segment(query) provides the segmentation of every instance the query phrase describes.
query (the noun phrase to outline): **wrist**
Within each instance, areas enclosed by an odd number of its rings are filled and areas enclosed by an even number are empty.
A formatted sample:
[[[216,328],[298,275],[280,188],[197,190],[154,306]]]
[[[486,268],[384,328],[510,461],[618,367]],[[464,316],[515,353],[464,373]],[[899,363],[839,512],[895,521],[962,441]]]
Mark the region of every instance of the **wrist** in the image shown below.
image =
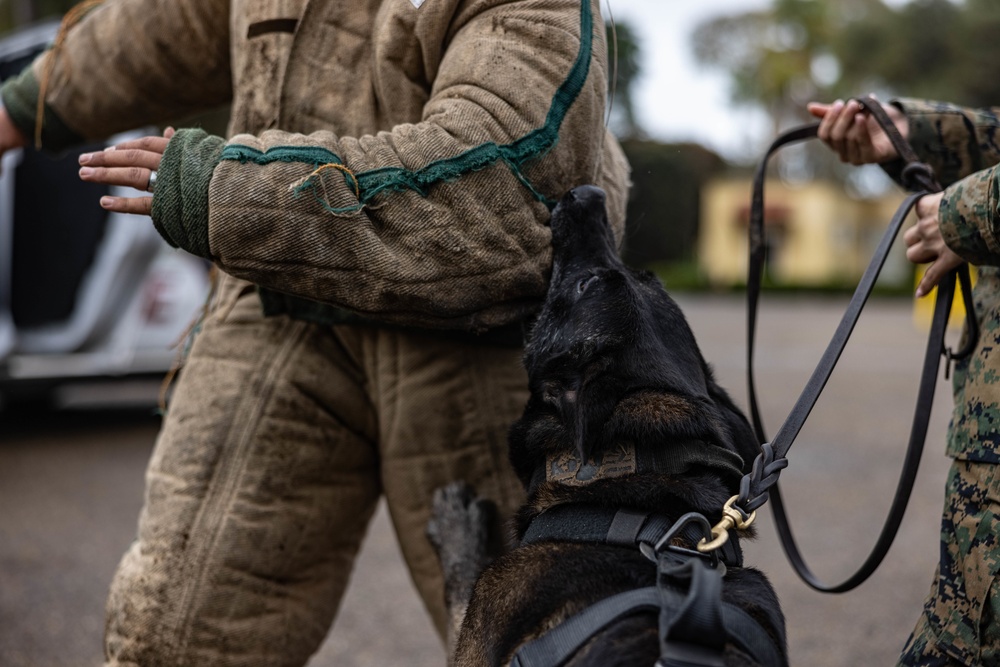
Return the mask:
[[[13,122],[4,106],[0,103],[0,154],[13,149],[22,147],[27,144],[27,139],[21,132]]]

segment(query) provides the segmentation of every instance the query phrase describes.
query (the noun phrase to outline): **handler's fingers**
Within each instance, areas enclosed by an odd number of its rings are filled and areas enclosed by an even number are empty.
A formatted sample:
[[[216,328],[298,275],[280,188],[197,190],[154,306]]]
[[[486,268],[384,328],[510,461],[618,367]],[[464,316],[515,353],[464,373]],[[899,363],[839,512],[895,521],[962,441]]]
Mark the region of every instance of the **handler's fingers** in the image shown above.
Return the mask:
[[[928,267],[917,288],[916,295],[919,298],[926,296],[941,280],[950,271],[956,268],[962,264],[964,260],[954,252],[948,251],[943,253]]]
[[[170,139],[165,136],[146,136],[143,137],[119,143],[106,149],[104,152],[113,152],[134,149],[149,151],[162,154],[165,150]]]
[[[140,190],[146,190],[150,180],[151,172],[154,168],[140,167],[116,167],[112,168],[102,167],[82,167],[79,172],[80,178],[85,181],[120,186],[130,187]]]
[[[156,152],[134,148],[135,149],[116,149],[80,155],[79,164],[92,168],[103,167],[135,167],[153,170],[158,169],[163,154]]]
[[[865,116],[861,113],[856,113],[854,117],[852,125],[847,131],[846,140],[847,161],[853,165],[862,165],[870,162],[870,149],[872,141],[868,129]]]
[[[843,108],[843,102],[837,99],[833,104],[826,106],[826,110],[818,128],[817,133],[818,138],[825,143],[830,144],[831,137],[830,136],[832,129],[839,115],[840,110]]]
[[[168,127],[164,129],[163,137],[169,141],[174,135],[177,131],[172,127]]]
[[[938,257],[938,253],[933,250],[925,243],[918,243],[907,248],[906,253],[907,260],[915,264],[923,264],[935,261]]]
[[[854,118],[861,110],[861,106],[857,100],[847,100],[847,102],[839,113],[830,133],[830,138],[835,142],[843,142],[847,140],[847,135],[854,123]]]
[[[832,104],[826,104],[815,102],[811,102],[807,104],[807,111],[814,117],[818,119],[824,119],[826,116],[832,106]]]
[[[100,199],[100,205],[106,210],[123,213],[142,215],[150,215],[152,208],[152,197],[140,197],[134,198],[105,196]]]

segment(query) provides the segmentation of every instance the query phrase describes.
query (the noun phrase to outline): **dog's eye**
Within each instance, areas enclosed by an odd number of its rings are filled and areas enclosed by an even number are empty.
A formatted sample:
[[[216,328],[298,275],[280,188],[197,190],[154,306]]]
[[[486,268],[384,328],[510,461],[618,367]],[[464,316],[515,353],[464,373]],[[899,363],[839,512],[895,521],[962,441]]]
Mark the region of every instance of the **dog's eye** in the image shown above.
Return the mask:
[[[578,294],[584,293],[592,283],[598,279],[598,276],[592,275],[582,279],[578,282],[577,287]]]

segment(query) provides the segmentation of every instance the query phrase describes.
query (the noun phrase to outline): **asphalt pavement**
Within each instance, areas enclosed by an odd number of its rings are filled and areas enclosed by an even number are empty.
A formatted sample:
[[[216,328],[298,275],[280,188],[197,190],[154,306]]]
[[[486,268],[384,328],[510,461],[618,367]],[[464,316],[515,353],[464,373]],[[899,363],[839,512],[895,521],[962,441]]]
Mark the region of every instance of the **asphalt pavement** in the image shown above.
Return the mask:
[[[142,477],[159,422],[150,409],[0,413],[0,667],[94,667],[100,664],[104,598],[115,566],[134,535],[142,497]],[[821,578],[838,582],[860,564],[875,540],[892,495],[912,415],[925,334],[913,320],[908,300],[875,300],[870,304],[834,377],[789,457],[791,464],[782,477],[782,487],[802,549]],[[922,468],[906,517],[886,562],[870,581],[846,595],[824,595],[807,588],[791,571],[777,543],[770,514],[765,508],[758,520],[760,538],[745,547],[748,563],[765,571],[776,586],[787,617],[792,665],[826,666],[891,665],[917,617],[933,573],[944,478],[948,466],[943,441],[951,404],[949,383],[940,380]],[[372,525],[336,625],[309,667],[389,665],[426,666],[445,665],[443,652],[404,569],[386,515],[381,509]],[[773,434],[808,378],[847,301],[841,298],[766,298],[762,311],[757,362],[765,423]],[[718,378],[740,404],[745,406],[745,315],[741,298],[732,296],[683,295],[677,298]]]

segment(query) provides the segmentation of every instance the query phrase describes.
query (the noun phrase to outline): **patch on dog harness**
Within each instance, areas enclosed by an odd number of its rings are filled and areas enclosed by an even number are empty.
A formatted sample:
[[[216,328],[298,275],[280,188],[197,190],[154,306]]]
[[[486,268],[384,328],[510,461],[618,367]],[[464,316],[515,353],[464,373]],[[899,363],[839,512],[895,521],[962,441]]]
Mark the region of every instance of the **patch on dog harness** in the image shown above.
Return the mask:
[[[596,480],[623,476],[637,472],[637,458],[634,443],[625,443],[586,461],[581,461],[579,457],[571,453],[548,456],[546,464],[546,480],[570,486],[584,486]]]

